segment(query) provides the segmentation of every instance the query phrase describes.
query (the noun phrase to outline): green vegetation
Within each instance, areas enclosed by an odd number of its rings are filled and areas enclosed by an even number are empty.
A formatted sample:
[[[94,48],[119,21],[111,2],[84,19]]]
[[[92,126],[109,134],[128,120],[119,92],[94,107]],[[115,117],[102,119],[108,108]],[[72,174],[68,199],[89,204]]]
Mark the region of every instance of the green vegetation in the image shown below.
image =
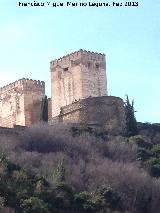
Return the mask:
[[[41,111],[40,120],[46,122],[48,122],[48,100],[46,95],[43,99],[42,97]]]
[[[72,187],[65,183],[64,176],[64,171],[62,164],[58,165],[58,176],[61,178],[56,181],[55,186],[51,186],[44,177],[34,175],[30,172],[12,163],[3,155],[0,158],[0,172],[1,170],[0,179],[0,208],[3,209],[3,213],[5,210],[5,206],[12,208],[17,212],[21,212],[28,213],[32,212],[36,213],[63,212],[95,212],[100,209],[114,209],[116,210],[119,206],[120,197],[111,189],[103,189],[100,194],[95,197],[89,192],[83,192],[77,193],[73,191]]]
[[[147,169],[150,175],[154,177],[160,177],[160,144],[153,145],[152,143],[147,140],[149,139],[141,136],[134,136],[129,139],[129,142],[133,142],[137,144],[138,148],[137,149],[137,160],[141,161],[143,167]]]
[[[128,136],[132,136],[137,135],[138,132],[136,119],[134,113],[135,113],[134,106],[134,102],[133,100],[131,104],[128,97],[128,95],[126,95],[126,99],[127,97],[125,104],[126,121],[126,135]]]
[[[14,134],[0,134],[0,212],[25,213],[115,213],[159,213],[160,205],[159,201],[160,199],[160,134],[159,127],[155,126],[147,132],[146,125],[151,128],[149,124],[145,124],[144,127],[139,129],[139,134],[132,136],[122,136],[108,135],[105,131],[98,129],[85,126],[57,125],[49,126],[46,122],[32,127],[20,130]]]

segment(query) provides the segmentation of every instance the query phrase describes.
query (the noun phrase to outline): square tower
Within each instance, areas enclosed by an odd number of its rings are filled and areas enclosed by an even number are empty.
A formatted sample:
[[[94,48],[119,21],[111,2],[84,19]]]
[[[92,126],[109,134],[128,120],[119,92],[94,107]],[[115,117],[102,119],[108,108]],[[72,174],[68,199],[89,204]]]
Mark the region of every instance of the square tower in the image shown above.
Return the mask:
[[[51,82],[52,104],[52,117],[58,116],[60,113],[61,107],[66,106],[72,103],[81,99],[85,99],[89,97],[98,97],[107,95],[107,89],[106,66],[105,54],[96,53],[83,50],[78,51],[73,53],[65,56],[57,60],[51,61],[50,65],[51,71]]]
[[[35,123],[39,122],[40,118],[41,108],[42,98],[44,98],[45,94],[45,83],[42,81],[38,81],[30,79],[21,79],[17,81],[5,86],[1,88],[0,89],[0,126],[12,128],[14,125],[29,126]]]

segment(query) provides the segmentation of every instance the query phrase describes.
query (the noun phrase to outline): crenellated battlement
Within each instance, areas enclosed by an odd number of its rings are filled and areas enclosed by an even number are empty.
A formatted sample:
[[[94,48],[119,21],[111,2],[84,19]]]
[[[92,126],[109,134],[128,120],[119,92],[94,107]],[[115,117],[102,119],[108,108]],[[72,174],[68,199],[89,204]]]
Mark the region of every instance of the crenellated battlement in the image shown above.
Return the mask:
[[[6,91],[14,89],[16,87],[30,86],[34,86],[38,87],[45,88],[45,82],[43,81],[30,79],[26,78],[27,79],[23,78],[21,79],[20,79],[14,82],[0,88],[0,91],[1,93]]]
[[[2,87],[0,87],[0,92],[4,92],[12,89],[16,87],[21,85],[21,83],[19,79],[18,81],[16,81],[12,83],[6,85]]]
[[[45,82],[44,81],[36,80],[25,78],[19,80],[23,83],[22,84],[26,83],[24,84],[29,84],[38,85],[44,87],[45,86]]]
[[[37,82],[37,80],[27,79],[22,79],[23,90],[26,91],[34,91],[32,92],[41,91],[45,91],[45,82],[43,81],[38,80]]]
[[[60,65],[64,63],[68,63],[70,61],[74,61],[76,60],[84,57],[90,60],[104,61],[105,59],[105,54],[94,52],[88,51],[81,49],[79,50],[74,52],[70,54],[64,56],[55,60],[51,61],[50,64],[51,68],[55,66]]]

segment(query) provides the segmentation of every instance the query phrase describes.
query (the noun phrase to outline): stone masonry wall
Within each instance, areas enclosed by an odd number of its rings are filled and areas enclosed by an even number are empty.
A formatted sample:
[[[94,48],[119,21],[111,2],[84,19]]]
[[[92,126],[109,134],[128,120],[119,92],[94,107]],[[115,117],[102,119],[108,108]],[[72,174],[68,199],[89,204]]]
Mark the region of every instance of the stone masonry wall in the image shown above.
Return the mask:
[[[122,132],[125,126],[125,117],[124,104],[122,99],[118,97],[110,96],[103,96],[101,97],[95,97],[89,98],[75,102],[72,104],[61,108],[61,110],[60,115],[54,118],[54,121],[63,122],[67,122],[84,124],[103,127],[108,131],[112,131],[116,130],[120,132]]]
[[[39,121],[40,113],[40,109],[42,97],[44,97],[45,91],[45,86],[44,82],[31,80],[27,79],[22,79],[15,82],[4,87],[0,88],[0,126],[12,128],[14,125],[18,125],[27,126]]]
[[[72,104],[75,100],[84,99],[90,97],[90,96],[95,97],[107,95],[106,65],[105,55],[96,53],[80,50],[57,60],[51,62],[51,74],[52,108],[52,117],[59,115],[61,107],[66,106]]]
[[[14,83],[13,83],[1,88],[0,91],[0,126],[5,127],[13,127],[14,124],[21,125],[25,125],[24,106],[24,101],[23,86],[21,82],[22,81],[18,81]]]
[[[40,121],[41,107],[42,102],[42,98],[44,98],[45,94],[45,83],[42,81],[35,81],[25,80],[23,86],[24,84],[24,98],[25,122],[25,126],[29,126],[36,123]]]
[[[52,116],[52,107],[51,98],[48,98],[48,120],[51,120]]]

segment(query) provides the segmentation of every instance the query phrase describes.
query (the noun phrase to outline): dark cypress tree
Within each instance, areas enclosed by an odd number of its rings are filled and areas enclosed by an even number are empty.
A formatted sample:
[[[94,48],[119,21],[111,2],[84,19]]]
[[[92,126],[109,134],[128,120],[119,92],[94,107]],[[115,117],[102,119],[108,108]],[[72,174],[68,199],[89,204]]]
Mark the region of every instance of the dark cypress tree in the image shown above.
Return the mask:
[[[43,99],[42,97],[41,111],[40,121],[41,119],[41,121],[48,122],[48,100],[46,95]]]
[[[131,104],[128,97],[128,95],[126,95],[125,109],[126,117],[126,135],[130,137],[131,136],[137,135],[138,134],[137,123],[135,116],[135,112],[137,111],[134,111],[134,102],[133,100]]]

